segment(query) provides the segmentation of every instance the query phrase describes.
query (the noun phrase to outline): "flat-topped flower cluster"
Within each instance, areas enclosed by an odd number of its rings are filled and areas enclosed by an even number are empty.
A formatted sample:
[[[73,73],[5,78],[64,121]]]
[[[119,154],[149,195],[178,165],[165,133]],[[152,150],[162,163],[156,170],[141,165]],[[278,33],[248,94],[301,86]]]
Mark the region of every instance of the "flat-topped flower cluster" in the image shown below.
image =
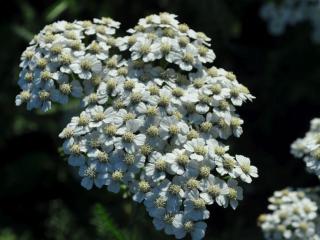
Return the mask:
[[[214,204],[235,209],[244,196],[239,182],[251,183],[252,179],[258,176],[256,167],[252,166],[249,159],[241,155],[232,156],[229,152],[229,147],[221,142],[232,136],[241,137],[243,121],[236,112],[236,107],[240,106],[246,101],[254,98],[246,87],[238,82],[234,73],[212,66],[208,67],[204,65],[213,62],[215,55],[205,34],[190,29],[187,24],[180,24],[174,14],[162,13],[140,19],[138,25],[128,31],[128,35],[123,37],[113,37],[120,24],[108,18],[94,19],[93,21],[57,22],[45,27],[34,39],[22,56],[19,84],[22,90],[16,99],[16,105],[26,103],[28,109],[38,108],[44,111],[50,110],[51,102],[65,104],[71,96],[81,99],[83,110],[78,116],[74,116],[59,135],[64,141],[64,151],[70,165],[78,168],[82,186],[89,190],[94,186],[101,188],[106,186],[109,191],[116,193],[122,190],[131,192],[133,200],[144,204],[157,230],[164,230],[166,234],[173,235],[178,239],[184,238],[190,232],[192,239],[203,239],[207,223],[203,221],[209,218],[208,205]]]
[[[269,2],[264,5],[261,10],[261,14],[262,18],[266,20],[268,24],[268,28],[271,33],[275,35],[279,35],[283,34],[287,26],[293,26],[299,23],[304,22],[308,22],[312,27],[313,31],[311,37],[314,42],[319,43],[320,41],[320,0],[283,0],[279,5],[273,2]]]
[[[316,118],[311,121],[310,125],[310,129],[306,134],[304,138],[300,138],[295,141],[291,146],[291,152],[295,157],[299,158],[303,158],[304,161],[308,172],[315,174],[320,178],[320,118]]]
[[[265,238],[269,240],[293,239],[300,240],[308,239],[313,240],[320,240],[320,221],[318,205],[320,204],[320,187],[314,187],[294,190],[289,188],[280,191],[276,191],[273,196],[268,199],[270,203],[268,207],[271,213],[259,215],[258,224],[262,228]],[[304,159],[308,171],[315,174],[320,177],[319,163],[320,157],[320,119],[316,118],[311,121],[310,129],[306,134],[304,138],[297,139],[291,146],[291,152],[295,157]]]
[[[319,189],[300,189],[296,190],[288,189],[283,189],[285,190],[275,192],[272,197],[268,198],[270,203],[268,207],[271,213],[259,215],[258,223],[264,232],[265,239],[272,240],[292,239],[301,240],[320,240],[319,221],[320,219],[318,214],[319,194]]]

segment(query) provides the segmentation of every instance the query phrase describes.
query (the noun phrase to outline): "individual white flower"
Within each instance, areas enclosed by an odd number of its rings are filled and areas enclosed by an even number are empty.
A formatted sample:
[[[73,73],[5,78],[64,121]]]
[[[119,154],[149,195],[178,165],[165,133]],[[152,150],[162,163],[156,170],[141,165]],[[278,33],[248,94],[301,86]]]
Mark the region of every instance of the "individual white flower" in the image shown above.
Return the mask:
[[[229,179],[227,183],[228,185],[228,195],[227,195],[230,205],[233,209],[236,209],[238,205],[238,201],[241,200],[243,200],[243,189],[239,186],[237,181],[233,179]]]
[[[223,180],[210,174],[208,178],[201,180],[200,188],[202,192],[200,194],[201,198],[205,199],[208,203],[209,204],[213,204],[215,201],[219,206],[223,206],[226,207],[227,203],[228,187],[227,183]]]
[[[181,145],[187,141],[187,134],[189,129],[188,125],[184,122],[183,121],[179,121],[176,117],[172,116],[173,117],[168,117],[161,120],[160,125],[160,130],[159,134],[162,139],[166,141],[169,137],[171,138],[171,142],[175,144],[176,145]]]
[[[105,143],[103,143],[107,146],[113,146],[117,139],[116,137],[116,133],[120,125],[118,125],[113,122],[109,123],[104,123],[97,128],[97,130],[105,135]]]
[[[124,126],[118,129],[116,133],[122,137],[119,137],[115,143],[115,147],[118,149],[125,149],[127,152],[132,153],[136,150],[138,149],[138,147],[143,145],[145,141],[146,137],[144,134],[134,134],[138,131],[142,124],[142,121],[138,119],[134,119],[132,120],[128,120]]]
[[[233,87],[230,90],[231,102],[236,106],[241,106],[244,101],[248,100],[252,101],[254,98],[254,96],[252,96],[247,88],[242,85],[238,83],[235,83]]]
[[[187,198],[186,194],[187,195],[190,191],[196,190],[197,191],[200,187],[200,182],[197,178],[198,176],[195,171],[194,171],[187,169],[187,171],[182,175],[174,177],[180,182],[180,183],[182,187],[185,192],[185,196],[183,197]]]
[[[193,69],[194,66],[198,64],[197,57],[196,59],[197,53],[197,48],[192,45],[188,45],[187,47],[180,52],[175,54],[176,55],[172,56],[173,60],[173,62],[179,65],[180,69],[185,71],[189,71]]]
[[[62,131],[58,136],[63,139],[67,139],[68,140],[74,137],[74,128],[68,124]]]
[[[35,46],[30,46],[26,48],[22,54],[20,59],[21,61],[19,65],[19,67],[24,68],[28,67],[32,62],[33,58],[34,58],[36,53],[35,50]]]
[[[63,147],[64,153],[69,155],[68,160],[68,164],[72,166],[82,166],[86,163],[85,162],[86,159],[84,154],[87,152],[87,147],[86,149],[85,141],[81,140],[75,140],[75,139],[71,137],[71,138],[66,140],[63,145]]]
[[[216,170],[221,176],[228,175],[232,178],[236,178],[238,174],[238,163],[234,158],[234,157],[229,154],[224,154],[223,157],[221,157],[217,158],[215,162],[217,166]]]
[[[216,56],[212,49],[210,49],[203,45],[199,45],[198,47],[197,45],[198,57],[199,61],[203,63],[208,63],[208,62],[210,63],[214,61],[216,57]]]
[[[168,168],[168,164],[164,157],[161,153],[157,152],[153,152],[149,157],[149,160],[145,167],[146,176],[153,179],[155,181],[159,181],[165,179],[166,175],[166,169]]]
[[[88,158],[92,161],[98,162],[97,163],[97,169],[101,170],[106,171],[110,168],[110,164],[112,156],[109,156],[113,154],[111,151],[112,151],[112,148],[110,147],[104,147],[104,149],[103,150],[95,149],[89,150],[87,154]]]
[[[171,112],[173,112],[175,108],[173,104],[170,100],[172,97],[171,91],[169,89],[163,88],[159,90],[159,94],[158,96],[154,96],[156,97],[156,101],[158,106],[161,113],[161,114],[165,114]]]
[[[208,148],[208,153],[209,157],[213,160],[217,160],[217,159],[225,154],[229,149],[229,147],[224,145],[220,144],[219,143],[216,139],[208,139],[206,141]]]
[[[95,106],[86,110],[86,112],[88,112],[90,114],[91,118],[93,121],[89,123],[89,127],[91,128],[95,128],[101,126],[106,118],[107,116],[107,114],[105,112],[103,107],[98,105]],[[111,122],[110,120],[109,123]]]
[[[131,53],[132,52],[131,56],[132,60],[142,59],[145,63],[146,62],[152,61],[156,59],[156,54],[155,54],[157,50],[157,46],[155,44],[154,45],[150,39],[143,37],[139,37],[138,36],[137,41],[130,49]]]
[[[236,159],[239,165],[239,167],[235,170],[240,177],[242,181],[246,182],[247,183],[251,183],[252,181],[252,177],[257,178],[258,176],[258,172],[256,167],[251,165],[250,163],[250,159],[241,155],[236,155]]]
[[[58,89],[54,89],[52,92],[51,91],[53,100],[62,104],[66,104],[69,100],[69,97],[70,95],[76,97],[76,98],[80,98],[82,95],[82,87],[79,81],[75,80],[69,83],[68,80],[60,80]]]
[[[71,51],[73,59],[76,59],[80,57],[85,55],[85,47],[84,43],[82,43],[80,39],[73,39],[71,40],[67,40],[67,47],[71,49]],[[74,34],[70,34],[72,35]],[[70,36],[72,37],[74,36]]]
[[[115,161],[118,159],[116,158],[115,158],[110,165],[111,166],[107,169],[108,171],[105,175],[106,180],[105,183],[107,185],[108,191],[115,193],[118,193],[120,190],[120,184],[129,180],[130,176],[127,174],[126,173],[127,167],[124,163],[120,161]]]
[[[166,60],[167,61],[171,63],[175,60],[175,53],[178,51],[179,47],[177,40],[167,37],[162,37],[158,40],[160,41],[155,42],[155,47],[158,51],[157,50],[155,54],[156,59],[159,59],[164,57]]]
[[[207,225],[205,222],[201,221],[195,221],[185,214],[181,213],[175,215],[173,222],[174,227],[176,228],[174,232],[175,237],[178,239],[186,238],[184,237],[189,233],[191,236],[193,240],[199,240],[204,238]]]
[[[108,17],[103,17],[99,19],[98,18],[94,18],[93,21],[93,22],[98,24],[107,25],[107,26],[112,28],[116,28],[116,29],[120,27],[120,22],[115,21],[112,19]]]
[[[208,210],[206,209],[206,205],[209,203],[205,200],[207,199],[202,198],[197,190],[192,190],[187,193],[186,199],[184,202],[185,211],[187,216],[191,219],[195,221],[208,219],[210,214]]]
[[[132,35],[134,36],[129,36],[119,37],[117,40],[116,44],[120,51],[124,51],[126,50],[136,43],[137,39],[136,40],[136,36]]]
[[[190,167],[191,163],[191,161],[188,154],[185,149],[179,150],[181,149],[174,149],[172,153],[170,153],[166,154],[166,161],[169,163],[170,171],[172,174],[176,174],[181,175],[186,171],[186,169]]]
[[[115,33],[115,29],[108,26],[107,24],[103,23],[102,22],[102,21],[98,19],[94,19],[94,23],[97,23],[95,24],[90,24],[86,30],[85,33],[88,35],[92,35],[96,34],[98,40],[106,41],[108,38],[109,37]]]
[[[74,73],[75,73],[82,79],[89,79],[91,78],[93,73],[97,73],[101,71],[102,67],[102,64],[95,56],[88,54],[87,55],[79,57],[75,62],[70,65],[70,67]]]
[[[74,128],[74,134],[77,135],[82,135],[90,132],[90,127],[89,125],[92,120],[90,115],[84,111],[78,116],[80,117],[72,117],[71,121],[68,126]]]
[[[153,185],[151,181],[144,178],[143,174],[140,178],[140,180],[134,181],[131,186],[131,192],[135,193],[134,194],[132,197],[133,200],[140,203],[144,201],[151,193]]]
[[[131,153],[126,153],[122,151],[118,151],[116,155],[118,157],[117,161],[123,161],[127,166],[127,171],[130,175],[131,173],[135,174],[138,173],[145,165],[145,163],[146,157],[142,155],[139,153],[129,154]]]
[[[216,165],[213,159],[207,158],[205,160],[200,162],[192,161],[193,164],[187,169],[187,173],[188,172],[192,175],[200,177],[200,179],[207,179],[210,175],[210,174],[216,167]]]
[[[210,84],[207,89],[202,90],[208,94],[213,94],[212,97],[213,100],[218,101],[220,101],[229,98],[230,94],[230,89],[221,84],[217,83],[216,84],[216,80],[212,83],[214,84]]]
[[[74,60],[73,54],[71,49],[69,48],[63,48],[61,52],[58,56],[57,58],[57,62],[58,62],[60,66],[59,70],[63,73],[69,74],[73,71],[70,69],[70,65]]]
[[[151,26],[160,24],[160,16],[155,14],[151,14],[153,15],[150,15],[144,18],[139,19],[138,23],[140,26],[147,27],[151,27]]]
[[[34,78],[34,72],[26,68],[25,68],[19,73],[19,77],[18,84],[21,89],[31,88],[33,86]]]
[[[139,114],[143,114],[145,117],[146,121],[146,125],[150,125],[157,124],[160,122],[160,112],[158,107],[140,102],[136,107],[136,112]]]
[[[22,101],[28,101],[28,106],[30,110],[36,108],[38,108],[42,110],[40,111],[46,112],[51,109],[52,104],[51,99],[52,101],[52,96],[51,92],[53,88],[52,89],[53,84],[51,85],[47,85],[43,88],[40,90],[36,88],[32,89],[31,93],[31,97],[29,101],[27,95],[24,95],[28,92],[21,92],[20,96],[20,100],[21,102],[18,101],[17,103],[22,103]],[[17,98],[16,101],[18,100]]]
[[[108,52],[111,47],[112,46],[108,46],[105,42],[99,42],[93,41],[87,48],[91,54],[95,55],[99,60],[105,60],[107,59],[109,55]]]
[[[166,183],[166,181],[163,181],[160,185],[153,188],[145,197],[145,199],[144,204],[148,212],[151,217],[156,217],[162,214],[167,211],[167,197],[165,196],[161,196],[160,193],[161,192],[163,187],[165,187]]]
[[[207,121],[214,123],[213,131],[214,131],[216,135],[220,137],[222,139],[226,139],[232,135],[231,122],[231,118],[232,120],[231,114],[228,112],[226,113],[219,111],[212,110],[215,112],[213,113],[208,113],[207,116]]]
[[[80,167],[79,171],[79,175],[83,177],[82,181],[81,182],[81,186],[82,186],[88,190],[90,190],[93,186],[93,184],[99,188],[100,188],[104,185],[106,181],[106,177],[104,173],[102,173],[98,172],[97,167],[95,162],[91,162],[89,165],[85,166],[84,165]]]
[[[98,104],[102,105],[104,104],[108,101],[109,97],[107,91],[101,87],[99,87],[103,84],[99,84],[99,86],[97,89],[90,87],[90,90],[88,87],[89,83],[88,86],[85,81],[84,86],[85,84],[86,95],[88,95],[84,97],[82,101],[82,105],[85,107],[86,107],[90,105],[94,105]]]
[[[147,102],[155,103],[155,99],[153,99],[150,95],[149,91],[145,89],[144,85],[142,84],[137,84],[127,96],[124,94],[123,94],[125,99],[124,99],[123,103],[130,108],[127,109],[131,110],[136,108],[136,104],[137,105],[142,102]]]
[[[67,77],[62,74],[60,74],[57,72],[56,72],[47,65],[46,67],[39,69],[35,69],[34,73],[34,77],[33,82],[35,86],[35,87],[44,88],[48,89],[53,87],[54,85],[54,80],[58,80],[61,75],[61,78],[66,79]]]
[[[90,151],[102,148],[104,150],[109,148],[110,150],[110,146],[107,146],[104,144],[106,139],[104,134],[99,131],[95,130],[92,131],[86,135],[86,143],[88,151]]]
[[[92,122],[88,123],[91,128],[95,127],[99,127],[104,124],[116,124],[114,125],[119,126],[123,123],[123,119],[119,116],[118,116],[116,111],[111,107],[108,107],[108,108],[104,110],[104,109],[102,106],[98,105],[95,106],[87,109],[86,112],[88,112],[90,115],[92,119]]]
[[[199,138],[186,142],[188,143],[184,144],[184,148],[190,153],[190,158],[195,160],[198,161],[203,161],[206,156],[208,152],[208,147],[207,147],[204,139]]]
[[[234,136],[239,137],[240,137],[243,132],[242,126],[241,126],[244,122],[243,120],[236,116],[233,116],[231,119],[230,123],[232,130]]]
[[[31,100],[32,96],[33,97],[29,89],[28,88],[23,90],[20,92],[21,93],[16,96],[15,101],[16,106],[19,106],[24,103],[27,103],[27,109],[30,110],[33,108],[33,107],[30,100]]]
[[[161,190],[160,195],[166,197],[167,199],[167,204],[166,206],[168,211],[173,212],[175,212],[179,210],[181,206],[182,202],[182,198],[184,197],[185,193],[182,187],[182,184],[181,179],[177,178],[177,176],[174,176],[172,182],[168,180],[163,180],[163,187]]]
[[[174,213],[166,212],[161,212],[160,215],[154,217],[156,218],[153,219],[153,223],[157,231],[158,230],[164,230],[166,234],[171,235],[173,235],[175,230],[174,229],[173,222],[175,215]]]

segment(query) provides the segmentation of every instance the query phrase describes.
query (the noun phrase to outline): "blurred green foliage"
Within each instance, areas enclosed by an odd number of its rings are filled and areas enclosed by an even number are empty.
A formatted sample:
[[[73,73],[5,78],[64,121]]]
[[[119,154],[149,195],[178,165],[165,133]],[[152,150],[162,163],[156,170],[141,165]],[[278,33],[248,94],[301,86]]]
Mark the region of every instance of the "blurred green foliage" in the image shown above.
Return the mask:
[[[260,231],[256,226],[256,219],[259,214],[266,211],[267,199],[273,191],[287,186],[302,187],[318,184],[318,179],[305,173],[303,163],[292,158],[289,153],[289,144],[308,129],[310,119],[319,115],[320,103],[320,70],[319,66],[320,46],[310,42],[310,26],[303,23],[289,29],[283,36],[275,37],[268,35],[265,23],[259,18],[259,10],[263,2],[258,0],[157,0],[151,1],[143,0],[91,1],[75,0],[45,1],[13,0],[3,5],[0,27],[1,38],[0,71],[1,78],[0,99],[1,116],[0,121],[0,177],[0,240],[67,239],[124,239],[129,240],[160,239],[172,239],[164,234],[155,231],[144,209],[131,201],[109,193],[105,190],[95,190],[88,192],[81,187],[74,171],[68,166],[58,149],[62,142],[56,137],[64,125],[77,111],[76,102],[64,107],[57,107],[49,113],[28,112],[22,107],[18,108],[14,106],[14,99],[18,91],[17,85],[19,57],[35,33],[39,32],[46,24],[58,20],[90,19],[102,16],[109,16],[121,22],[124,29],[133,26],[139,18],[148,14],[164,11],[176,13],[180,21],[188,23],[192,28],[204,32],[213,39],[213,48],[217,56],[216,65],[234,71],[238,76],[239,81],[248,86],[257,99],[240,110],[240,114],[245,120],[244,133],[242,137],[231,141],[233,152],[250,156],[254,164],[258,166],[261,178],[245,189],[245,198],[236,211],[211,207],[212,216],[208,224],[206,239],[226,240],[241,239],[253,240],[262,239]]]
[[[97,234],[99,235],[99,239],[108,239],[123,240],[128,239],[127,234],[126,235],[117,227],[105,208],[100,204],[96,204],[93,208],[93,217],[91,221],[91,224],[95,226]]]

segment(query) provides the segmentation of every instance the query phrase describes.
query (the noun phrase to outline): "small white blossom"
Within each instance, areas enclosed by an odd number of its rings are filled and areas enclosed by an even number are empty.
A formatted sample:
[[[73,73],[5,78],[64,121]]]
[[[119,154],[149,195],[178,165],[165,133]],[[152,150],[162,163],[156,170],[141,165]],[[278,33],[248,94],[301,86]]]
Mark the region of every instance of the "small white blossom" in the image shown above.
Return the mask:
[[[179,239],[185,238],[186,234],[189,232],[193,240],[199,240],[204,238],[207,225],[205,222],[201,221],[195,221],[188,216],[182,213],[180,213],[175,215],[173,222],[174,227],[176,228],[174,233],[176,238]]]
[[[99,173],[95,162],[91,162],[88,166],[81,166],[79,171],[79,175],[83,177],[82,182],[81,180],[81,185],[88,190],[90,190],[93,186],[94,185],[100,188],[105,184],[106,180],[104,173]]]
[[[252,177],[256,178],[258,175],[257,169],[255,166],[251,166],[250,163],[250,159],[245,157],[241,155],[236,155],[236,159],[239,165],[239,166],[236,170],[237,173],[244,182],[251,183],[252,181]]]
[[[89,79],[91,78],[93,73],[95,73],[100,72],[102,68],[102,64],[101,63],[95,56],[87,54],[88,55],[82,56],[74,63],[70,65],[70,67],[74,73],[78,75],[80,79]]]
[[[229,179],[227,183],[228,185],[228,193],[227,198],[228,196],[229,203],[233,209],[236,209],[238,205],[238,201],[241,200],[243,200],[243,189],[239,186],[237,181],[233,179]]]

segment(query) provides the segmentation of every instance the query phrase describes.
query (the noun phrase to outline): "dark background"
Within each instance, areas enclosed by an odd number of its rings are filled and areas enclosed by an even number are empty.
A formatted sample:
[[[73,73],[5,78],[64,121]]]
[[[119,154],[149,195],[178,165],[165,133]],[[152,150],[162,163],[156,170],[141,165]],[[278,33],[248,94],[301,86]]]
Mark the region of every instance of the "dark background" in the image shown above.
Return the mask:
[[[15,95],[19,92],[17,84],[19,59],[29,40],[47,24],[59,19],[70,20],[81,20],[104,16],[109,16],[122,23],[122,29],[126,29],[136,24],[138,19],[152,13],[166,11],[178,14],[180,22],[185,22],[193,29],[204,32],[212,38],[213,48],[217,56],[215,65],[235,72],[240,82],[247,86],[256,97],[255,102],[246,104],[239,110],[241,117],[245,120],[244,133],[240,139],[230,139],[232,153],[239,153],[250,157],[252,161],[259,169],[260,177],[251,184],[245,187],[245,198],[236,211],[211,206],[211,217],[208,223],[206,239],[226,240],[245,239],[262,239],[262,234],[256,224],[257,215],[266,211],[268,197],[275,191],[288,186],[299,187],[314,186],[319,183],[316,177],[306,173],[303,162],[292,157],[289,152],[291,143],[298,137],[302,137],[309,127],[309,121],[313,118],[319,116],[320,98],[320,70],[319,66],[320,46],[310,41],[311,26],[306,22],[290,28],[280,37],[273,37],[267,32],[266,24],[259,16],[259,11],[264,1],[246,0],[145,0],[83,1],[79,0],[43,1],[11,0],[1,3],[0,44],[0,178],[0,240],[31,239],[53,239],[57,240],[72,239],[171,239],[171,237],[155,231],[143,208],[131,203],[130,199],[122,200],[121,196],[112,194],[102,190],[87,191],[80,186],[78,180],[59,152],[59,148],[62,142],[58,138],[58,134],[68,119],[61,108],[46,114],[26,111],[24,107],[15,107],[14,102]]]

